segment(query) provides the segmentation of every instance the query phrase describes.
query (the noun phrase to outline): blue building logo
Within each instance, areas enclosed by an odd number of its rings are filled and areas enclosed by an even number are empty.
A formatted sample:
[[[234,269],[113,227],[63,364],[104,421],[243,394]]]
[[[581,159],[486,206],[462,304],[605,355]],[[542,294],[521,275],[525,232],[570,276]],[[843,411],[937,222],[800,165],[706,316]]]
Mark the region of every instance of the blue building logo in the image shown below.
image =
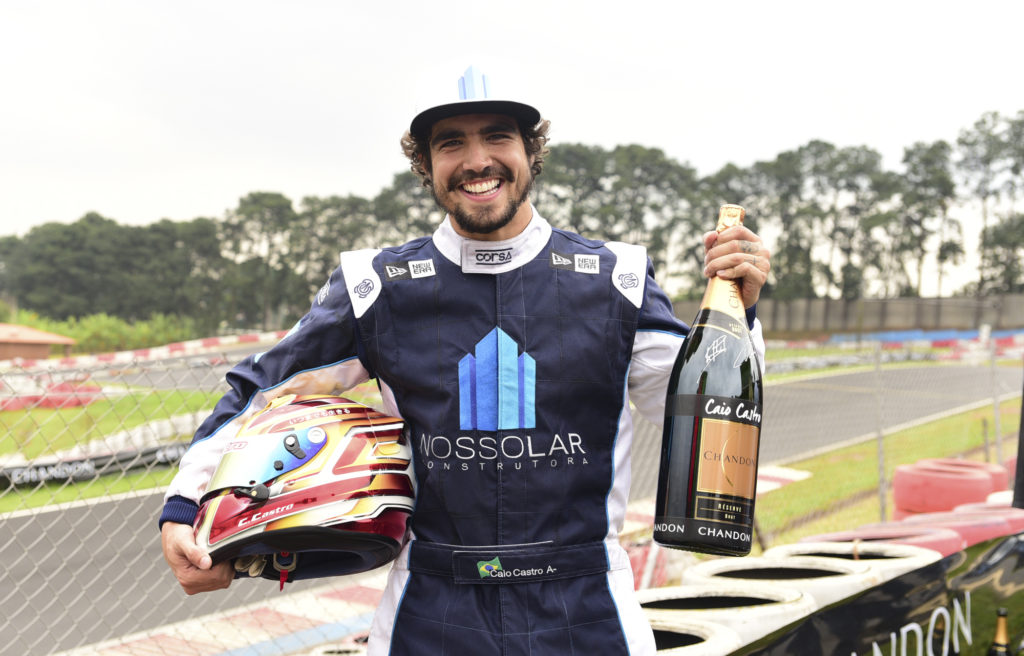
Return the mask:
[[[477,343],[473,354],[468,354],[459,361],[460,428],[464,430],[503,430],[535,427],[535,402],[536,364],[534,358],[526,353],[519,354],[519,345],[508,334],[496,327]]]

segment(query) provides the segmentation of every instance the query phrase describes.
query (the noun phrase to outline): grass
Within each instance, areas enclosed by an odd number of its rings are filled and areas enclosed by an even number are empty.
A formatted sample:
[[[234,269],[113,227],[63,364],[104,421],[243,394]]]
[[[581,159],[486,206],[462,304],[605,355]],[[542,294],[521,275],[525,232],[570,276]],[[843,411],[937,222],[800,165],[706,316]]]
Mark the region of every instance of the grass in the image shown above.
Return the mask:
[[[879,520],[881,516],[878,497],[878,444],[873,440],[786,465],[812,474],[810,478],[790,484],[757,500],[758,527],[775,543],[783,543],[824,530],[829,531]],[[988,406],[888,435],[883,438],[883,455],[886,480],[890,482],[895,466],[931,457],[963,457],[974,460],[985,460],[984,423],[991,424],[994,417],[992,408]],[[1016,455],[1016,436],[1019,429],[1021,399],[1000,403],[1003,459]],[[887,517],[892,518],[891,494],[887,499]],[[993,443],[990,460],[996,461]]]
[[[99,400],[88,405],[62,408],[36,408],[25,410],[0,411],[0,455],[19,453],[29,460],[40,457],[159,419],[212,408],[218,397],[205,392],[182,390],[126,390],[124,394],[111,399]]]

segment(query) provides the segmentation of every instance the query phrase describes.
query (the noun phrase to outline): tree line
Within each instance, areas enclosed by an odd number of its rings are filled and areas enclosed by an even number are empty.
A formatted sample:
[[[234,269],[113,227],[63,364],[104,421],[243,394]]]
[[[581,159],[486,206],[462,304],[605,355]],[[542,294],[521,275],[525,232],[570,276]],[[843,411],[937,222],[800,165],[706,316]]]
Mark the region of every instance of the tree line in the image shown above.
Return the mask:
[[[980,295],[1024,292],[1024,215],[1015,210],[1017,194],[1024,188],[1024,109],[1013,117],[987,112],[953,141],[919,142],[905,148],[899,171],[885,170],[880,153],[866,146],[842,147],[816,140],[745,168],[731,164],[706,177],[656,148],[628,144],[610,149],[580,144],[554,144],[532,194],[537,210],[554,224],[590,237],[646,244],[663,286],[677,298],[699,297],[704,288],[699,236],[713,225],[719,204],[730,202],[746,206],[749,226],[772,240],[774,274],[762,294],[775,299],[920,296],[925,278],[937,276],[940,293]],[[355,196],[305,197],[298,204],[277,192],[251,192],[223,216],[128,227],[92,211],[72,224],[49,223],[32,228],[24,237],[0,237],[0,298],[12,306],[55,321],[104,314],[130,323],[175,316],[197,337],[225,331],[286,328],[307,310],[311,298],[337,264],[339,251],[396,244],[431,233],[443,216],[413,173],[404,171],[372,199]],[[980,216],[981,263],[975,280],[957,289],[948,289],[942,276],[965,257],[963,217]]]

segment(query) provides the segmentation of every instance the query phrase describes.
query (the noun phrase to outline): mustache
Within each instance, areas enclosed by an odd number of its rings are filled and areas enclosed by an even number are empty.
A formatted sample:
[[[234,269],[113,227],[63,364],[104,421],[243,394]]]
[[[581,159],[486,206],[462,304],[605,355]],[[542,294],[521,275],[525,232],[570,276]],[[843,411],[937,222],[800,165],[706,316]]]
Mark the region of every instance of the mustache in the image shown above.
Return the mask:
[[[482,170],[478,172],[468,171],[450,179],[447,186],[447,191],[451,192],[464,183],[483,179],[498,178],[510,183],[514,183],[515,181],[513,172],[507,167],[499,164],[486,167]]]

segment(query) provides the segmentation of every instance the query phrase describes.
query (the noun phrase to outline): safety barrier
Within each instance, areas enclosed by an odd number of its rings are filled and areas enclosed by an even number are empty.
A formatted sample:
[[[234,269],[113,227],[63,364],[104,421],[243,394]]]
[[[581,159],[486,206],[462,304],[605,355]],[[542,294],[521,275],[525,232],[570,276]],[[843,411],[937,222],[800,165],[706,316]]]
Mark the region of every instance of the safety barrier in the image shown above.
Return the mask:
[[[682,584],[705,584],[717,581],[729,581],[742,584],[752,588],[764,585],[775,585],[794,588],[811,596],[819,606],[825,606],[875,585],[880,581],[880,576],[865,563],[808,556],[784,558],[770,558],[761,556],[738,559],[720,559],[705,561],[685,571],[682,578]]]
[[[767,558],[784,558],[808,556],[858,561],[867,564],[878,573],[881,582],[927,565],[942,558],[942,554],[935,550],[911,545],[857,540],[847,542],[803,542],[776,546],[765,551],[763,555]]]
[[[945,557],[962,550],[966,545],[964,538],[953,529],[900,522],[892,522],[887,524],[879,524],[842,531],[814,535],[803,538],[799,542],[874,542],[911,545],[934,550]]]
[[[651,621],[708,623],[722,625],[734,631],[745,645],[814,612],[819,607],[814,598],[798,589],[767,584],[747,586],[725,580],[710,583],[654,588],[638,591],[638,598],[646,616]]]
[[[694,622],[696,621],[680,620],[653,620],[651,624],[654,632],[657,654],[664,656],[722,656],[742,646],[743,642],[735,633],[726,627],[708,622]]]

